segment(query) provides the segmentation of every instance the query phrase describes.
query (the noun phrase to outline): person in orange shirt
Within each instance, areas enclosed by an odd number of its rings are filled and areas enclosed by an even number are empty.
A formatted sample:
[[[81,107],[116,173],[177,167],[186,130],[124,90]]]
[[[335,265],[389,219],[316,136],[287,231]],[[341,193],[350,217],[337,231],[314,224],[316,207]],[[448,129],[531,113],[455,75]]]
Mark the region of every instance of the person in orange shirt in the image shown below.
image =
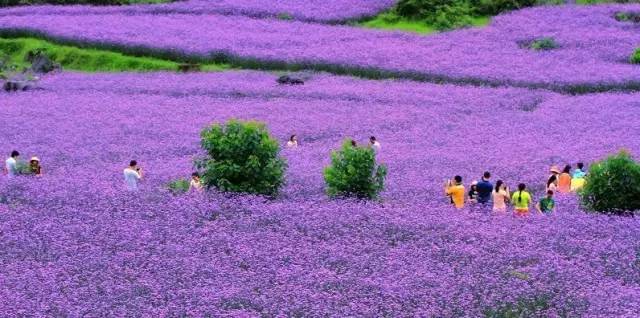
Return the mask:
[[[566,165],[562,172],[558,177],[558,188],[557,190],[562,193],[569,193],[571,190],[571,179],[572,181],[571,172],[571,165]]]
[[[447,183],[445,187],[445,191],[446,195],[450,197],[452,203],[456,208],[461,209],[464,207],[465,189],[464,185],[462,183],[462,176],[455,176],[453,183],[451,179],[447,181]]]

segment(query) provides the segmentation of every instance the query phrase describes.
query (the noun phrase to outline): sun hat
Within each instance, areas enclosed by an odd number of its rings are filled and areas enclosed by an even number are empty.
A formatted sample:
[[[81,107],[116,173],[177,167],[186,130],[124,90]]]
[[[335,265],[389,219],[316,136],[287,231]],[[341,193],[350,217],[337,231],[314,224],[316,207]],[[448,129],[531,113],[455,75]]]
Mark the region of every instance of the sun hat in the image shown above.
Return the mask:
[[[32,157],[31,157],[30,161],[35,161],[40,162],[40,159],[38,157],[34,156]]]
[[[550,172],[560,174],[560,172],[559,168],[555,165],[553,165],[552,167],[551,165]]]

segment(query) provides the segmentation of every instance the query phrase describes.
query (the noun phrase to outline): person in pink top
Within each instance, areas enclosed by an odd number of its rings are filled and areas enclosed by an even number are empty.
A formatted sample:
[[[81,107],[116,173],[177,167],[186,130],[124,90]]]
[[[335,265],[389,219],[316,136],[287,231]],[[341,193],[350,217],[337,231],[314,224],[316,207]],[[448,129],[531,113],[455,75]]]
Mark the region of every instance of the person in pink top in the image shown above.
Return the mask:
[[[498,180],[495,185],[495,189],[492,193],[493,211],[497,213],[506,213],[507,209],[507,203],[510,199],[509,189],[506,185],[502,180]]]

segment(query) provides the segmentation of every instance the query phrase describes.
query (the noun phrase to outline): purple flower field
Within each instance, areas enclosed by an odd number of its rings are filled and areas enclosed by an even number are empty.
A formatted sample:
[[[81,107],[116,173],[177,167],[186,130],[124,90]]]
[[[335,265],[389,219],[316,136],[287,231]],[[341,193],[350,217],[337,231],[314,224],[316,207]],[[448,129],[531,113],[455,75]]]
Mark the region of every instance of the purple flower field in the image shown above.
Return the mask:
[[[277,86],[274,74],[236,71],[212,74],[60,74],[45,78],[39,90],[2,96],[0,149],[6,153],[17,148],[24,156],[39,155],[46,174],[41,178],[0,179],[0,311],[8,316],[126,316],[161,317],[254,316],[477,317],[503,311],[509,306],[531,309],[524,316],[559,317],[637,317],[640,311],[640,224],[637,218],[609,217],[583,213],[572,196],[560,197],[558,214],[520,219],[449,208],[440,188],[445,179],[460,173],[467,183],[488,169],[512,185],[527,182],[538,199],[550,164],[591,162],[622,148],[640,154],[638,120],[639,94],[608,93],[576,96],[513,88],[477,88],[398,81],[370,81],[311,73],[304,86]],[[264,120],[274,135],[284,142],[292,132],[300,136],[300,148],[281,152],[290,164],[283,194],[273,201],[247,196],[231,198],[219,193],[172,195],[164,187],[169,181],[190,175],[192,159],[200,154],[198,133],[205,125],[233,118]],[[388,184],[379,204],[326,199],[321,171],[329,161],[329,152],[350,136],[363,143],[373,133],[383,145],[379,158],[389,166]],[[139,194],[124,192],[122,169],[129,159],[137,159],[147,173]]]
[[[141,14],[169,14],[173,13],[239,15],[261,18],[276,18],[286,16],[292,19],[312,22],[333,23],[373,16],[392,6],[395,0],[309,0],[305,1],[289,0],[268,1],[262,0],[186,0],[167,4],[100,7],[90,6],[53,6],[21,7],[2,10],[0,15],[29,15],[42,13],[60,15],[107,14],[105,13],[134,15]]]
[[[637,89],[640,85],[640,67],[629,63],[629,57],[640,41],[640,25],[615,20],[614,14],[619,11],[640,10],[639,5],[576,6],[541,7],[522,10],[496,17],[490,27],[455,31],[426,37],[402,33],[359,29],[346,26],[334,26],[233,16],[216,15],[123,13],[71,15],[48,13],[46,8],[36,9],[32,15],[0,16],[0,29],[36,32],[53,38],[104,45],[115,45],[126,49],[167,52],[202,58],[223,53],[245,65],[257,59],[259,65],[283,63],[321,68],[339,68],[352,73],[385,71],[404,77],[420,79],[443,79],[447,81],[527,87],[540,87],[560,90],[587,87],[591,89],[630,88]],[[538,52],[521,47],[522,43],[544,36],[555,38],[561,47],[550,51]]]

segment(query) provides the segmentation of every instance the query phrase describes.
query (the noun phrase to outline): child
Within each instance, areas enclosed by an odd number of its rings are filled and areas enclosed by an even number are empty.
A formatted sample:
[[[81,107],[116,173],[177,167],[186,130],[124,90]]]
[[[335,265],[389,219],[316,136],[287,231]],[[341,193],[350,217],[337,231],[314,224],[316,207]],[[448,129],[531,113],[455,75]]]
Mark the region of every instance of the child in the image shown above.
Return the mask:
[[[542,198],[537,204],[536,207],[539,213],[544,214],[551,214],[553,211],[555,214],[555,209],[556,205],[554,200],[553,197],[554,192],[548,189],[546,197]]]
[[[34,156],[30,159],[29,168],[30,173],[38,177],[42,176],[42,166],[41,166],[39,158]]]
[[[526,191],[526,186],[523,182],[518,185],[518,191],[514,192],[511,200],[515,207],[515,216],[529,216],[529,207],[531,200],[531,195]]]
[[[471,203],[477,203],[478,201],[478,193],[477,189],[478,181],[473,181],[470,187],[470,189],[468,193],[468,202]]]
[[[198,172],[194,172],[193,174],[192,172],[192,176],[189,187],[189,191],[194,191],[200,192],[203,190],[203,186],[201,181],[200,176]]]

